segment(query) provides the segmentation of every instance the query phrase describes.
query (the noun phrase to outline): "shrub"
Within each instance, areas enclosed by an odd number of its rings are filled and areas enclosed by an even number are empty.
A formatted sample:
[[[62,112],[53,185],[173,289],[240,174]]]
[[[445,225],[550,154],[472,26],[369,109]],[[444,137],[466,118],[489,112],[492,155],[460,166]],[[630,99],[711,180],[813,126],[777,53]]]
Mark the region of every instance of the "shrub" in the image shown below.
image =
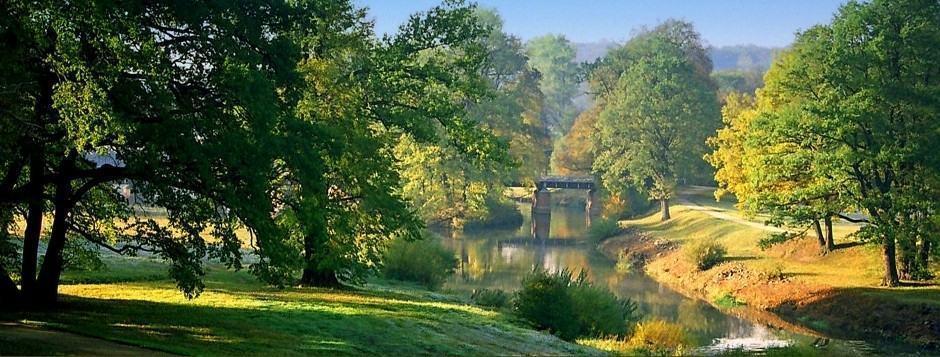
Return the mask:
[[[547,330],[569,341],[581,336],[624,335],[629,332],[629,328],[636,319],[636,305],[628,299],[620,299],[603,287],[595,286],[586,280],[586,276],[583,272],[574,278],[568,269],[553,273],[542,270],[535,270],[523,279],[523,286],[516,294],[513,303],[514,310],[517,315],[533,323],[536,328]]]
[[[474,290],[471,297],[474,303],[480,306],[495,308],[503,308],[509,306],[511,301],[511,295],[499,289],[481,289],[479,290]]]
[[[656,320],[639,323],[633,335],[629,338],[615,337],[610,337],[587,339],[579,339],[577,343],[610,352],[615,355],[644,356],[681,356],[690,355],[688,348],[692,342],[685,330],[679,325]]]
[[[572,340],[578,336],[580,331],[577,319],[572,315],[573,303],[567,287],[571,282],[571,272],[564,271],[560,273],[551,274],[545,271],[535,271],[523,278],[522,287],[515,295],[513,303],[513,309],[517,315],[533,323],[536,328],[546,330],[566,340]]]
[[[720,307],[726,308],[730,308],[747,305],[743,301],[739,300],[730,293],[725,293],[717,296],[714,300],[714,304]]]
[[[487,208],[487,213],[485,217],[468,221],[463,227],[464,230],[475,230],[491,228],[516,228],[522,225],[524,219],[522,214],[515,203],[511,201],[506,200],[488,199],[484,202]]]
[[[642,253],[634,252],[620,251],[617,262],[615,266],[615,270],[620,273],[625,273],[640,272],[648,259],[646,255]]]
[[[599,219],[592,221],[590,226],[588,235],[591,240],[596,243],[600,242],[607,238],[620,234],[621,230],[618,220],[614,218],[599,218]]]
[[[627,345],[635,349],[644,350],[657,355],[679,355],[683,354],[683,350],[692,343],[687,333],[680,325],[659,320],[642,322],[638,324],[634,333],[627,343]]]
[[[626,336],[632,329],[632,325],[637,321],[637,305],[629,299],[620,299],[606,288],[586,282],[583,273],[578,279],[578,283],[570,288],[573,305],[573,313],[577,317],[580,327],[580,336]]]
[[[438,287],[456,269],[457,261],[453,252],[446,248],[434,237],[425,236],[422,240],[408,241],[401,239],[394,239],[388,246],[383,259],[384,266],[383,270],[384,276],[391,279],[416,282],[432,289]]]
[[[712,241],[701,239],[695,239],[694,241],[685,245],[683,251],[686,258],[700,270],[706,270],[722,262],[726,254],[726,250],[724,246]]]

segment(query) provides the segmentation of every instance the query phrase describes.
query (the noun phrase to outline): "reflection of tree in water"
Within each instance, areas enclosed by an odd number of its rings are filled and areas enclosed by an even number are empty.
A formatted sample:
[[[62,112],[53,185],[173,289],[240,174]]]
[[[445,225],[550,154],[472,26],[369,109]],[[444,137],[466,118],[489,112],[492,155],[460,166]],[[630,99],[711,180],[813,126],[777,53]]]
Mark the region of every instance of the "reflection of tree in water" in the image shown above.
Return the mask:
[[[700,302],[689,299],[686,299],[679,302],[677,309],[677,313],[676,322],[684,327],[688,331],[698,344],[708,344],[715,336],[722,336],[726,328],[724,321],[728,319],[724,316],[716,315],[712,308]]]
[[[705,303],[687,298],[667,288],[644,275],[619,274],[614,271],[613,264],[586,245],[576,246],[558,246],[535,244],[526,245],[498,244],[499,240],[520,239],[531,239],[528,210],[522,210],[527,223],[517,230],[507,231],[491,230],[461,233],[455,238],[441,238],[444,244],[454,250],[459,259],[458,272],[445,284],[445,289],[467,292],[481,288],[500,289],[513,292],[519,288],[522,278],[534,269],[544,269],[555,271],[567,268],[576,274],[583,269],[589,278],[596,283],[603,284],[619,296],[629,298],[637,302],[640,312],[648,319],[659,319],[680,324],[699,345],[709,345],[714,342],[738,344],[743,343],[751,344],[774,340],[774,332],[762,328],[744,320],[723,314]],[[563,207],[553,210],[551,226],[553,238],[582,238],[587,236],[583,210]]]
[[[550,229],[550,234],[551,238],[562,239],[583,239],[587,238],[586,212],[583,207],[579,207],[576,205],[571,207],[554,207],[552,210],[552,217]]]

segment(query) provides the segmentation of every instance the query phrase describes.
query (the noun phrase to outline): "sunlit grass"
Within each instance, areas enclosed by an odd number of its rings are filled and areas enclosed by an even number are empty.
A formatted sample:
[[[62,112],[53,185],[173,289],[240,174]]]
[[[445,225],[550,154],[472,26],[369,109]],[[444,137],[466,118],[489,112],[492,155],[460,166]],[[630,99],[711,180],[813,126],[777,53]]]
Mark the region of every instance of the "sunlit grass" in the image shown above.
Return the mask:
[[[824,284],[835,287],[878,286],[882,276],[881,264],[878,247],[871,244],[851,245],[859,242],[849,234],[858,229],[852,225],[836,225],[834,231],[836,242],[852,246],[842,247],[824,256],[810,249],[816,240],[811,236],[804,238],[810,244],[787,244],[764,251],[758,247],[758,241],[770,233],[764,230],[713,217],[703,212],[681,205],[677,205],[672,208],[673,218],[663,223],[657,214],[623,222],[627,226],[632,226],[648,232],[656,237],[682,243],[690,239],[711,239],[725,246],[728,250],[728,257],[739,261],[746,266],[756,271],[781,270],[786,274],[811,282]]]
[[[520,322],[508,315],[471,305],[457,298],[376,281],[359,290],[297,288],[275,289],[259,283],[246,272],[233,272],[213,265],[206,278],[206,290],[198,299],[188,300],[166,279],[125,282],[131,278],[129,272],[137,270],[134,276],[151,277],[166,271],[161,263],[141,258],[110,258],[108,271],[100,272],[67,273],[66,281],[95,281],[104,283],[62,285],[62,307],[59,311],[2,316],[7,320],[53,328],[174,353],[193,355],[232,355],[381,354],[404,355],[447,354],[469,355],[516,354],[591,354],[597,351],[559,340],[552,336],[522,327]]]

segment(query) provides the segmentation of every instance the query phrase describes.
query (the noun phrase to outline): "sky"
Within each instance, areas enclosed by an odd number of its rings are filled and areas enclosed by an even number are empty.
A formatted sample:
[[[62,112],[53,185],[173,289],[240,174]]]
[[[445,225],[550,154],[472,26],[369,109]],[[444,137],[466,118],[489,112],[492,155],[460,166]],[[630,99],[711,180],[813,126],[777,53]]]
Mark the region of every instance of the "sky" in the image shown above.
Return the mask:
[[[666,19],[675,18],[692,22],[708,45],[719,46],[751,44],[770,47],[784,47],[792,42],[796,31],[829,22],[837,9],[846,0],[593,0],[477,0],[480,6],[496,9],[504,19],[504,30],[525,40],[549,33],[564,35],[573,42],[626,41],[634,30],[643,26],[652,26]],[[441,2],[433,0],[353,0],[357,5],[369,7],[369,17],[374,20],[378,34],[395,32],[400,24],[412,13],[430,8]]]

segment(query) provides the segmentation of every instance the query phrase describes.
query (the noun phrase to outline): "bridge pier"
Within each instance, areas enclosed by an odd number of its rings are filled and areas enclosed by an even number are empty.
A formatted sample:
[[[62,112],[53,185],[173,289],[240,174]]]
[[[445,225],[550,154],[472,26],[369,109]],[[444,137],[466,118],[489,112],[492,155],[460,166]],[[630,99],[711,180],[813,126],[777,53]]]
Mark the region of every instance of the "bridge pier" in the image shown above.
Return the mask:
[[[551,198],[550,193],[545,187],[534,189],[533,195],[531,216],[532,226],[531,228],[533,237],[540,240],[549,238],[550,231],[551,211]]]
[[[551,199],[549,189],[564,189],[587,190],[588,194],[585,207],[586,215],[589,225],[591,216],[600,213],[602,207],[598,195],[595,182],[593,177],[561,176],[542,176],[536,182],[536,188],[533,192],[531,215],[532,221],[532,236],[536,239],[540,240],[549,238],[551,214]]]
[[[602,210],[602,205],[600,199],[599,199],[597,190],[592,188],[588,192],[588,196],[586,200],[586,204],[585,208],[586,212],[589,216],[591,215],[595,215],[599,214]]]

